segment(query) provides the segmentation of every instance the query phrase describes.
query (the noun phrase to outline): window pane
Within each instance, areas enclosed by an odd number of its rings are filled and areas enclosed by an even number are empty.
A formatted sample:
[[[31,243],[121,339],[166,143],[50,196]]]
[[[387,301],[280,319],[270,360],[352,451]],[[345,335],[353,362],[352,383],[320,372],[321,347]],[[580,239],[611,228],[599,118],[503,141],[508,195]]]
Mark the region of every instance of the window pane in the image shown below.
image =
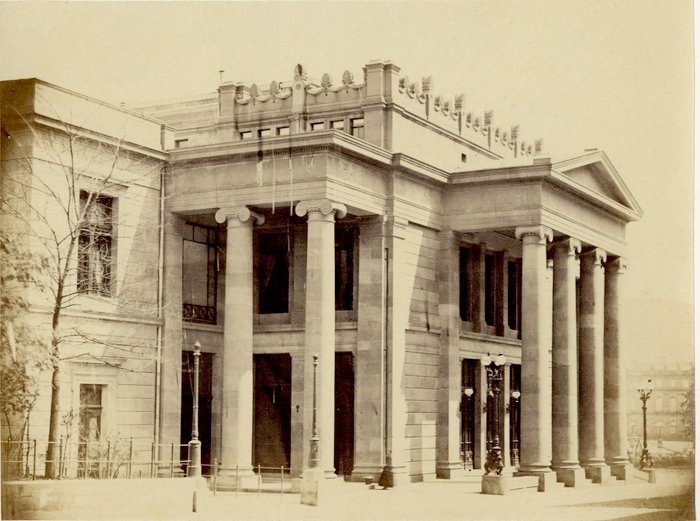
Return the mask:
[[[472,291],[470,278],[470,252],[468,248],[462,247],[459,251],[459,257],[460,305],[460,318],[464,321],[471,321],[471,291]]]
[[[495,275],[494,271],[495,267],[495,260],[493,255],[486,255],[485,258],[485,321],[488,326],[495,326]]]
[[[196,305],[205,306],[208,304],[207,294],[208,290],[207,274],[208,258],[208,248],[207,244],[185,240],[183,244],[183,302]]]
[[[259,253],[257,270],[258,292],[258,309],[260,314],[281,313],[287,313],[289,306],[289,276],[288,237],[286,233],[278,234],[260,234],[258,249]]]
[[[353,310],[353,304],[354,261],[354,228],[340,227],[335,230],[336,235],[335,240],[335,295],[336,299],[335,306],[335,310]]]
[[[190,223],[187,228],[192,228],[191,236],[194,240],[183,239],[183,318],[191,321],[216,323],[217,289],[217,234],[215,228]]]
[[[81,205],[84,211],[84,218],[78,239],[78,263],[77,286],[79,292],[96,294],[108,296],[111,294],[112,250],[112,214],[113,198],[81,191],[80,195]]]

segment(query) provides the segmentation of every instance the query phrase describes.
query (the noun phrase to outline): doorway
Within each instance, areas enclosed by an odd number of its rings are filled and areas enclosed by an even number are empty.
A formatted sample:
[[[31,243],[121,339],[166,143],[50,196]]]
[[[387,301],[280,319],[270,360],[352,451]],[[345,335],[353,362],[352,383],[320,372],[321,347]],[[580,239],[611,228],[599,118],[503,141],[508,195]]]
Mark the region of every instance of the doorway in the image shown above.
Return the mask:
[[[253,463],[256,467],[260,465],[262,471],[269,469],[289,468],[290,464],[291,432],[291,376],[292,360],[290,354],[255,354],[254,359],[254,404]]]
[[[354,377],[353,354],[349,352],[336,352],[335,357],[335,432],[334,455],[334,465],[337,476],[350,476],[354,465]]]
[[[476,360],[463,359],[462,364],[462,385],[461,408],[461,443],[460,452],[465,471],[475,469],[475,456],[474,452],[475,442],[476,423],[475,406],[477,396],[476,377]]]

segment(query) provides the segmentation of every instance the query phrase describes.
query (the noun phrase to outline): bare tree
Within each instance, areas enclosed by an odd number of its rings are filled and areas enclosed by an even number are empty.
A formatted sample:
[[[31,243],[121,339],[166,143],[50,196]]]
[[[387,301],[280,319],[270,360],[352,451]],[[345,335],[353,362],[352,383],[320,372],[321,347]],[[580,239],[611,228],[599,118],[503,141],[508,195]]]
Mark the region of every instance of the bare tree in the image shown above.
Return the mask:
[[[3,174],[0,183],[0,218],[4,229],[9,229],[21,246],[42,258],[41,279],[44,295],[37,299],[36,295],[27,297],[29,303],[17,308],[18,312],[31,312],[33,306],[46,307],[50,317],[50,338],[45,342],[51,376],[51,398],[45,473],[45,478],[55,478],[58,470],[58,447],[60,420],[60,406],[59,401],[62,365],[67,358],[94,357],[111,364],[105,350],[95,353],[94,344],[99,343],[114,350],[145,353],[150,346],[143,342],[101,337],[86,332],[77,326],[66,327],[63,318],[66,310],[81,303],[84,299],[117,298],[123,307],[131,309],[151,305],[134,299],[131,303],[125,295],[118,295],[111,240],[115,224],[114,192],[139,183],[157,184],[161,167],[159,162],[128,147],[124,138],[111,138],[86,130],[86,126],[64,121],[57,116],[48,122],[11,108],[14,114],[3,114]],[[120,221],[120,235],[140,232],[139,226]],[[87,347],[80,352],[64,353],[64,345],[74,345],[82,343]]]

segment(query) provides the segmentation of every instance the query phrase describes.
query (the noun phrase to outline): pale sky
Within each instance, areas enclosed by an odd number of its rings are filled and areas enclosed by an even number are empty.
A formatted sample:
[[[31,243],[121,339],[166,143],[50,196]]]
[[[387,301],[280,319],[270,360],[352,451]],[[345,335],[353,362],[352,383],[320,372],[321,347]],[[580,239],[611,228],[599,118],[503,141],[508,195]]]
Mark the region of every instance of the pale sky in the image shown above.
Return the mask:
[[[361,79],[363,66],[372,59],[389,58],[414,80],[431,74],[436,93],[449,97],[464,92],[467,111],[495,110],[494,124],[506,128],[518,123],[524,140],[544,139],[545,155],[596,147],[605,150],[645,212],[641,221],[628,226],[629,260],[629,337],[631,353],[676,353],[690,357],[692,337],[693,267],[693,6],[691,1],[600,0],[552,1],[507,1],[413,2],[331,2],[29,3],[0,3],[0,79],[35,77],[113,103],[168,99],[216,91],[221,68],[225,79],[261,85],[291,79],[294,65],[301,62],[312,77],[320,78],[326,71],[338,82],[346,68]]]

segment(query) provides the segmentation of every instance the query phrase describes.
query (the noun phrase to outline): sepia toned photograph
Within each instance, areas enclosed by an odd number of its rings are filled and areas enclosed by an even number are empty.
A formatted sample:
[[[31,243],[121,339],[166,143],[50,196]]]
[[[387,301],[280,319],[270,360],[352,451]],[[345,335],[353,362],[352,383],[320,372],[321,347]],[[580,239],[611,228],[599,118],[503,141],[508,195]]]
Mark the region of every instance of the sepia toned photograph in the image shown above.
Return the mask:
[[[0,0],[0,481],[3,519],[233,520],[695,521],[694,236],[694,3],[689,0],[575,0],[16,2]]]

